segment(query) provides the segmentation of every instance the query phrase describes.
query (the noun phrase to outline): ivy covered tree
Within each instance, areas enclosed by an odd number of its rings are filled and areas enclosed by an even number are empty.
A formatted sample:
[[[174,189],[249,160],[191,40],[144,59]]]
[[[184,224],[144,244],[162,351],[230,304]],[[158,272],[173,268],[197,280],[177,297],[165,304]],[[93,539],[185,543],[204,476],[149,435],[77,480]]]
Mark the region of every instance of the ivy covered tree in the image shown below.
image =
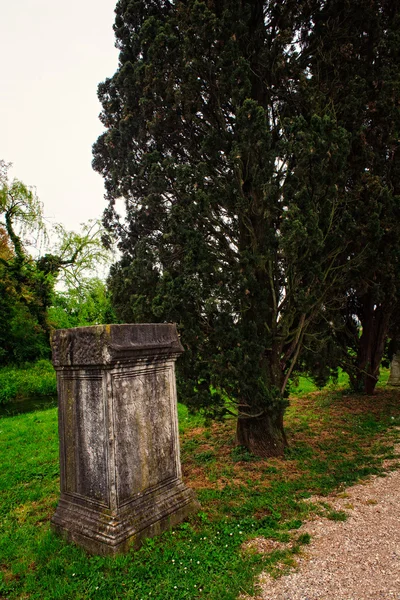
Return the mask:
[[[346,228],[347,200],[339,191],[349,147],[348,134],[336,122],[333,110],[302,111],[302,88],[308,85],[307,73],[299,61],[299,21],[303,3],[295,1],[275,2],[237,0],[205,1],[120,0],[116,9],[115,31],[121,62],[116,74],[98,87],[103,109],[101,119],[107,131],[94,144],[94,168],[104,176],[109,204],[103,219],[110,235],[118,240],[121,258],[111,270],[110,281],[113,303],[119,318],[126,321],[177,321],[185,351],[177,366],[182,401],[216,416],[231,410],[237,417],[237,442],[260,456],[280,455],[286,444],[283,422],[288,383],[310,326],[322,309],[336,300],[335,291],[348,269]],[[116,200],[125,198],[126,218],[117,215]]]

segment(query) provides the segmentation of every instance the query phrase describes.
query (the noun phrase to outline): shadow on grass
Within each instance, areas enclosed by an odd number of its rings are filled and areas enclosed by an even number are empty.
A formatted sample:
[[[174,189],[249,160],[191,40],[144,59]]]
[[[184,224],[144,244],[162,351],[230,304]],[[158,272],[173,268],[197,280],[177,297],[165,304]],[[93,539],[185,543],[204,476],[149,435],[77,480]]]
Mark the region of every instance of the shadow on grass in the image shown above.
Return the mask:
[[[251,593],[256,575],[264,568],[276,573],[279,565],[289,568],[301,545],[310,541],[299,537],[297,529],[316,507],[306,500],[312,495],[328,495],[371,474],[382,472],[383,459],[394,456],[393,446],[400,435],[394,425],[400,424],[399,391],[380,389],[374,397],[348,396],[329,391],[292,398],[285,423],[290,446],[283,458],[265,460],[254,457],[242,448],[234,447],[235,423],[230,420],[205,426],[199,418],[193,419],[184,407],[179,406],[182,464],[185,482],[195,489],[203,509],[187,522],[158,538],[147,540],[141,549],[116,558],[93,557],[71,544],[67,544],[50,531],[49,520],[58,500],[58,445],[56,408],[0,419],[0,457],[2,468],[0,492],[0,597],[12,600],[19,598],[108,600],[112,598],[172,600],[206,598],[213,600],[233,600],[242,592]],[[245,543],[259,535],[286,544],[284,548],[260,554]],[[325,516],[340,520],[345,516],[326,509]]]

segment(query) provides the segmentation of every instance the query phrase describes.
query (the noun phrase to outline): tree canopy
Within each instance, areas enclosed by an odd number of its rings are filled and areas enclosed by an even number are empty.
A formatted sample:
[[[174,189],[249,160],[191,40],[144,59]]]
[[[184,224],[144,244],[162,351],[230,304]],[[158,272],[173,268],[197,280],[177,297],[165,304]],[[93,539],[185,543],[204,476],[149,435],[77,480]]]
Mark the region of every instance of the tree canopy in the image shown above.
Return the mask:
[[[343,307],[343,298],[352,296],[351,280],[378,251],[373,238],[383,202],[382,187],[374,193],[377,174],[370,173],[369,150],[378,143],[376,128],[370,134],[371,142],[362,147],[362,132],[368,122],[368,85],[360,98],[357,75],[359,55],[369,86],[377,85],[367,67],[377,58],[362,49],[364,38],[373,34],[373,18],[365,28],[363,19],[353,33],[361,49],[351,50],[351,19],[342,30],[339,24],[358,14],[365,2],[328,2],[203,1],[119,0],[116,10],[115,31],[121,64],[114,76],[98,86],[105,132],[94,145],[94,168],[104,176],[109,204],[104,216],[105,227],[118,241],[121,257],[110,273],[113,302],[120,319],[131,321],[177,321],[186,351],[178,366],[182,398],[193,406],[203,406],[211,415],[231,411],[238,416],[237,440],[259,455],[280,454],[286,442],[282,423],[287,386],[305,342],[309,348],[323,336],[320,323],[330,323]],[[372,1],[370,13],[385,12],[390,4]],[[116,199],[125,199],[126,219],[117,214]],[[344,64],[347,68],[344,88],[340,86]],[[345,106],[350,89],[354,106]],[[382,45],[388,34],[382,25]],[[385,148],[393,148],[393,135]],[[372,242],[365,251],[365,239]],[[394,49],[386,53],[391,60]]]
[[[339,365],[349,374],[352,387],[358,391],[373,392],[377,379],[387,337],[396,315],[400,288],[400,157],[399,150],[400,128],[400,12],[395,3],[386,1],[366,2],[362,0],[347,3],[337,0],[331,0],[313,12],[314,26],[303,34],[307,37],[307,62],[313,75],[311,85],[313,93],[312,100],[324,104],[328,98],[339,124],[350,133],[350,151],[345,167],[345,186],[342,192],[348,199],[349,213],[349,257],[359,257],[349,272],[342,309],[329,316],[330,337],[337,349],[329,345],[330,353],[326,357],[334,367]]]
[[[113,310],[110,297],[105,282],[97,277],[92,277],[79,280],[79,286],[70,287],[62,291],[58,291],[53,297],[52,304],[48,310],[48,318],[51,326],[57,329],[75,327],[112,323],[116,322],[116,317]]]

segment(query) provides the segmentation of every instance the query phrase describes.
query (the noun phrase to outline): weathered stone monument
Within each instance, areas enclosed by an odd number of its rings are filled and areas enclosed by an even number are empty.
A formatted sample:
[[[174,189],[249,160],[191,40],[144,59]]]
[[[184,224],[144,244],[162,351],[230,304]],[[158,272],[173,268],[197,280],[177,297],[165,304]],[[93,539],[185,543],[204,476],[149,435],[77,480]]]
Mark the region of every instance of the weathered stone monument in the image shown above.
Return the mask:
[[[388,385],[399,386],[400,386],[400,353],[395,353],[393,356],[390,367],[390,374],[388,382]]]
[[[111,325],[59,330],[52,337],[53,363],[57,372],[59,413],[61,496],[51,524],[55,530],[94,553],[111,554],[127,550],[130,545],[139,546],[142,539],[159,533],[182,520],[197,507],[193,492],[182,483],[180,464],[174,362],[183,350],[174,324],[141,324],[137,325]]]

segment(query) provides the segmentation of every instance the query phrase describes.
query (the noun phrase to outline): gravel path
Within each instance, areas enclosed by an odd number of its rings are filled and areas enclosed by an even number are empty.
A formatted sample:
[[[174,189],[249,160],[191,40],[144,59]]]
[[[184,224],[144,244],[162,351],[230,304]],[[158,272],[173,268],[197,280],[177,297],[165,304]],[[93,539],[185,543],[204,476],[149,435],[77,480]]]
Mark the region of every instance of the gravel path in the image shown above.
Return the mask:
[[[306,546],[298,561],[298,569],[275,580],[265,573],[260,577],[257,600],[400,600],[400,470],[391,472],[385,477],[374,477],[363,483],[347,489],[344,497],[331,497],[328,501],[336,510],[345,510],[349,516],[345,522],[336,522],[322,518],[318,518],[303,525],[299,532],[309,532],[312,537],[310,546]]]

